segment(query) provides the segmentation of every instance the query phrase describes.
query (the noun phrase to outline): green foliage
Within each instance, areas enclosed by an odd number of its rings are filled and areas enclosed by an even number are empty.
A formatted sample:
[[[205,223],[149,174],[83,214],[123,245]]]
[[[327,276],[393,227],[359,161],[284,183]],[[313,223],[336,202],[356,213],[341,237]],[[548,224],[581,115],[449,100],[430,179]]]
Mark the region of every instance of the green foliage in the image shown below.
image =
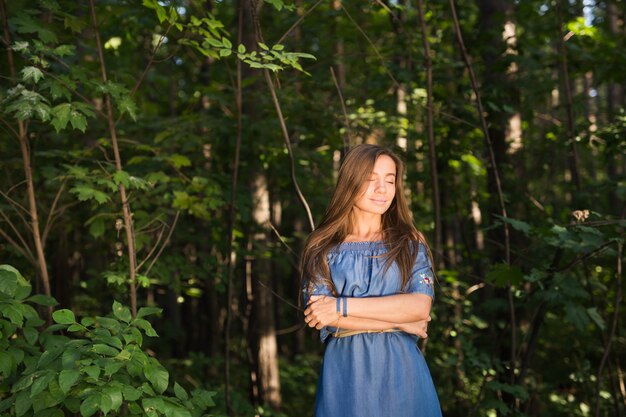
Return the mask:
[[[38,327],[45,324],[31,304],[54,305],[54,300],[39,295],[28,298],[32,288],[16,269],[7,265],[0,265],[0,373],[3,389],[0,393],[0,414],[12,416],[62,416],[74,412],[86,417],[99,413],[110,415],[139,415],[177,417],[181,416],[200,416],[215,404],[212,398],[215,393],[200,389],[189,392],[178,383],[170,381],[169,373],[161,363],[142,349],[144,334],[149,337],[158,336],[151,325],[144,317],[162,312],[156,308],[143,308],[139,310],[137,318],[133,319],[129,309],[116,301],[112,305],[112,317],[84,317],[79,323],[71,310],[63,309],[55,311],[52,316],[55,323],[40,332]],[[64,330],[66,335],[56,333]]]

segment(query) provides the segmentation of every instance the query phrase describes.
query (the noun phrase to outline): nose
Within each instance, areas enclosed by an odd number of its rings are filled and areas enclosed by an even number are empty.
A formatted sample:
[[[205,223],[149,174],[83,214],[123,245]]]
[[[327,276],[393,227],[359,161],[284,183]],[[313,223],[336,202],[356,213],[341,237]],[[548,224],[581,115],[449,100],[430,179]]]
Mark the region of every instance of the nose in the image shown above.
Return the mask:
[[[376,186],[375,191],[379,192],[380,193],[386,193],[386,188],[389,184],[386,183],[383,178],[383,180],[376,181]]]

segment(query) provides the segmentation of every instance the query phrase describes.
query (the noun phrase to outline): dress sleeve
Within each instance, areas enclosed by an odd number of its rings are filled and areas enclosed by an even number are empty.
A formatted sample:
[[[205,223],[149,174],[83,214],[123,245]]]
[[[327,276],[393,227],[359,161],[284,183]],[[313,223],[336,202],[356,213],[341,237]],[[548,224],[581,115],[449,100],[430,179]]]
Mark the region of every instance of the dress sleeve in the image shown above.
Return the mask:
[[[422,243],[419,243],[418,252],[412,271],[411,277],[408,282],[405,291],[408,293],[422,293],[430,296],[434,299],[434,278],[435,278],[432,264],[425,247]]]
[[[323,284],[319,283],[314,283],[310,281],[305,281],[302,289],[303,293],[304,306],[306,307],[308,305],[310,297],[313,295],[322,295],[333,296],[331,289],[327,286]],[[326,326],[320,330],[320,338],[321,342],[325,342],[327,338],[331,335],[335,328],[330,328]]]

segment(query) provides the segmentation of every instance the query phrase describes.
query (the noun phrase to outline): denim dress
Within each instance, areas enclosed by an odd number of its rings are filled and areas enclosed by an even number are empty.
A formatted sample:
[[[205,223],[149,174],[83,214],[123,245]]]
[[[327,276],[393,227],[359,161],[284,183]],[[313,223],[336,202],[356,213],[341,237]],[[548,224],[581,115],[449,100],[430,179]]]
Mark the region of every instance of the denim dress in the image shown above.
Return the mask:
[[[326,327],[321,330],[320,337],[326,346],[317,387],[315,410],[315,417],[441,417],[441,411],[436,391],[429,371],[423,356],[417,345],[418,337],[404,332],[365,333],[339,338],[331,336],[336,328]],[[340,296],[351,297],[372,297],[411,292],[427,294],[434,298],[433,284],[434,276],[428,255],[424,246],[420,245],[408,286],[402,289],[400,272],[396,264],[392,264],[385,272],[385,257],[377,257],[387,251],[382,242],[344,242],[332,249],[327,256],[333,282]],[[305,290],[305,300],[311,295],[332,295],[330,289],[322,285],[306,285]],[[350,313],[350,304],[348,298],[348,316]]]

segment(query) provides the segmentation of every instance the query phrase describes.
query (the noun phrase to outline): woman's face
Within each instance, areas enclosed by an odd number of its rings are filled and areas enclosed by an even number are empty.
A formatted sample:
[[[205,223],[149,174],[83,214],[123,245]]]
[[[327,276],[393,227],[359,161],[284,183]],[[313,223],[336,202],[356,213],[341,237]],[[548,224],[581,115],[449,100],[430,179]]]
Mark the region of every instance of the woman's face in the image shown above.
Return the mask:
[[[381,155],[376,161],[372,171],[369,177],[363,185],[360,196],[356,199],[354,207],[364,212],[381,215],[387,211],[394,199],[396,188],[396,165],[392,158],[386,155]]]

